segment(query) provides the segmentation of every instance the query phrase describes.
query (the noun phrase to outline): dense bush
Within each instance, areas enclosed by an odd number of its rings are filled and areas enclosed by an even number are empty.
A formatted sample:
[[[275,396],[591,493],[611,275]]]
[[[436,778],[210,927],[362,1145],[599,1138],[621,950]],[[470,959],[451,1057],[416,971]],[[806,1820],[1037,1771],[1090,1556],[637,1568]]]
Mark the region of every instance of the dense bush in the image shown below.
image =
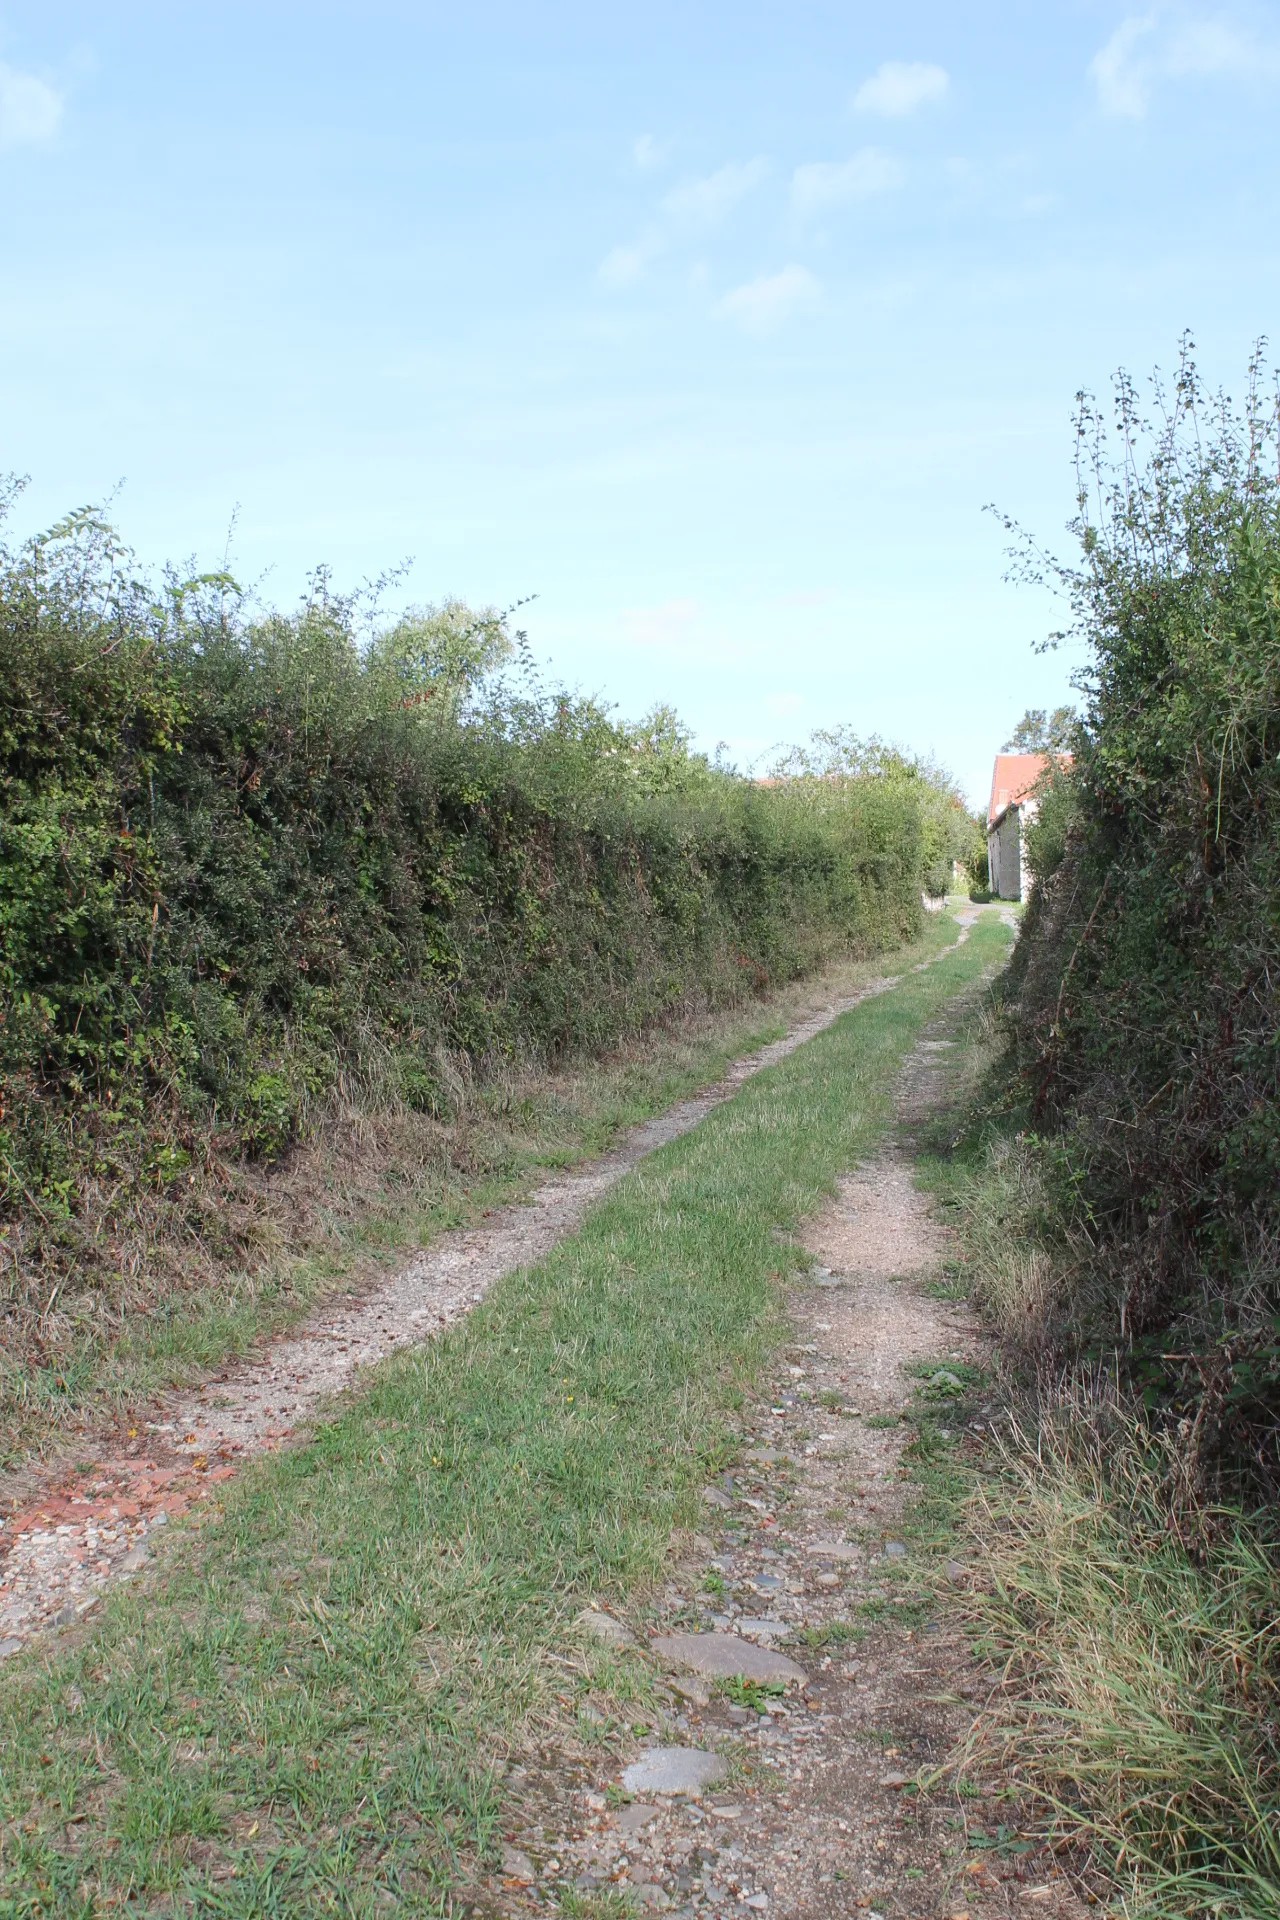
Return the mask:
[[[1118,456],[1087,403],[1080,418],[1079,566],[1059,569],[1092,655],[1079,684],[1088,704],[1073,769],[1057,777],[1028,850],[1037,878],[1014,965],[1015,1023],[1033,1126],[1046,1139],[1065,1213],[1093,1244],[1092,1281],[1076,1303],[1086,1338],[1121,1344],[1150,1402],[1185,1420],[1184,1441],[1205,1475],[1222,1461],[1273,1491],[1280,1480],[1280,1025],[1280,520],[1276,420],[1257,400],[1256,372],[1244,410],[1207,401],[1186,358],[1170,395],[1156,387],[1157,424],[1147,427],[1129,381],[1118,383]]]
[[[931,759],[913,756],[875,736],[864,740],[846,726],[815,730],[806,746],[789,748],[775,763],[772,777],[776,783],[801,783],[809,795],[821,795],[824,783],[840,791],[846,783],[874,780],[881,789],[895,791],[920,820],[922,840],[921,878],[924,890],[938,899],[953,888],[957,863],[966,873],[980,859],[984,879],[986,874],[986,838],[981,820],[967,809],[954,779]]]
[[[726,1002],[803,969],[834,947],[872,952],[918,929],[929,779],[751,782],[708,764],[663,711],[642,727],[620,727],[596,705],[501,676],[512,644],[502,621],[451,605],[380,626],[318,574],[297,613],[252,618],[227,576],[141,582],[109,527],[83,513],[0,561],[0,1198],[12,1316],[27,1271],[66,1290],[90,1284],[95,1263],[113,1260],[111,1216],[131,1191],[181,1191],[218,1161],[278,1161],[313,1124],[336,1089],[363,1083],[382,1102],[432,1110],[445,1104],[458,1064],[599,1048],[680,1004]]]

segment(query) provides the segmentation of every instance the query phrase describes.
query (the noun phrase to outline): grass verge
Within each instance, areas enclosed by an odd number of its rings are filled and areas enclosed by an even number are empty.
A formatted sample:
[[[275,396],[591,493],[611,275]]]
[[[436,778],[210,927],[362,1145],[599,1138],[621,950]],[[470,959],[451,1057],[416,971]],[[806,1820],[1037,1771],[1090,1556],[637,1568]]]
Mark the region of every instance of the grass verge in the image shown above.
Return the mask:
[[[179,1540],[146,1586],[114,1594],[96,1631],[79,1646],[12,1662],[1,1674],[0,1914],[87,1916],[117,1910],[235,1916],[452,1912],[493,1853],[504,1760],[516,1741],[559,1737],[586,1682],[636,1697],[635,1659],[589,1645],[572,1622],[587,1597],[623,1602],[660,1572],[672,1526],[696,1521],[698,1485],[731,1445],[725,1418],[777,1330],[785,1235],[832,1192],[838,1174],[867,1152],[891,1116],[891,1081],[922,1024],[989,965],[1008,937],[994,922],[889,993],[868,1001],[636,1169],[546,1261],[502,1281],[470,1317],[429,1346],[393,1358],[312,1442],[248,1471],[196,1539]]]
[[[1055,1413],[1044,1407],[1034,1437],[1015,1428],[1003,1442],[1004,1475],[983,1481],[970,1514],[970,1531],[980,1542],[989,1589],[977,1597],[977,1622],[986,1652],[1003,1679],[973,1750],[977,1758],[998,1751],[1051,1807],[1060,1839],[1086,1843],[1124,1897],[1125,1912],[1147,1916],[1232,1916],[1234,1920],[1274,1920],[1280,1913],[1280,1585],[1273,1549],[1244,1515],[1226,1509],[1199,1519],[1211,1523],[1211,1543],[1194,1559],[1177,1536],[1168,1498],[1168,1450],[1122,1405],[1072,1404],[1063,1396]]]
[[[920,943],[876,959],[832,962],[817,974],[732,1007],[671,1019],[596,1058],[582,1057],[559,1070],[505,1068],[486,1080],[456,1080],[451,1115],[443,1119],[409,1110],[337,1109],[311,1142],[274,1172],[240,1168],[220,1199],[217,1231],[180,1242],[155,1241],[151,1275],[140,1275],[133,1310],[77,1333],[50,1329],[46,1361],[34,1365],[0,1341],[0,1469],[11,1467],[94,1414],[107,1414],[214,1370],[257,1340],[294,1324],[328,1290],[376,1280],[388,1262],[528,1191],[547,1169],[569,1166],[605,1149],[621,1132],[716,1078],[734,1058],[780,1036],[803,1008],[851,994],[875,975],[908,967],[955,940],[954,921],[929,915]]]
[[[1009,1407],[968,1486],[940,1490],[982,1579],[964,1603],[994,1679],[990,1703],[954,1764],[963,1778],[996,1764],[1039,1801],[1040,1829],[1090,1867],[1126,1915],[1152,1920],[1280,1920],[1280,1572],[1271,1517],[1195,1504],[1186,1429],[1158,1429],[1104,1365],[1075,1363],[1051,1345],[1070,1315],[1063,1293],[1081,1285],[1082,1250],[1053,1239],[1033,1145],[992,1117],[990,1074],[999,1054],[992,1024],[979,1017],[960,1032],[968,1051],[968,1090],[919,1163],[920,1180],[938,1195],[960,1235],[960,1254],[947,1288],[973,1298],[1005,1345],[1000,1397]]]

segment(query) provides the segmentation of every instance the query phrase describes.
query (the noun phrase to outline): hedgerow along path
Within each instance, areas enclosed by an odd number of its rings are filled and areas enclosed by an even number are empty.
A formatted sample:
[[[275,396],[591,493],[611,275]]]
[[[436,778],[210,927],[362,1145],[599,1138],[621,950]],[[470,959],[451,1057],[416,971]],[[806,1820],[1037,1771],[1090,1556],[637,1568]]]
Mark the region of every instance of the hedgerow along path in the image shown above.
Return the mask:
[[[782,1241],[877,1139],[889,1116],[891,1079],[923,1023],[999,958],[1008,935],[988,917],[968,940],[842,1017],[635,1168],[538,1264],[503,1276],[464,1320],[385,1363],[365,1390],[307,1444],[259,1461],[230,1485],[213,1520],[136,1584],[111,1594],[91,1638],[10,1666],[0,1679],[4,1767],[0,1891],[10,1913],[94,1913],[118,1905],[217,1914],[377,1912],[390,1897],[405,1914],[454,1912],[494,1851],[504,1758],[521,1738],[572,1720],[578,1687],[635,1688],[604,1651],[586,1655],[570,1679],[559,1654],[585,1599],[621,1602],[656,1576],[673,1526],[688,1519],[725,1443],[724,1417],[780,1332],[779,1287],[794,1257]]]
[[[865,962],[825,969],[802,994],[791,988],[765,1015],[783,1013],[783,1032],[735,1058],[716,1048],[714,1021],[683,1078],[697,1091],[670,1104],[648,1100],[649,1118],[624,1130],[611,1149],[538,1185],[523,1204],[487,1208],[456,1231],[436,1229],[421,1253],[375,1281],[349,1265],[321,1303],[283,1327],[265,1326],[246,1354],[217,1355],[166,1390],[138,1381],[109,1427],[84,1425],[72,1456],[39,1472],[29,1466],[0,1521],[0,1660],[15,1654],[37,1634],[85,1620],[112,1581],[135,1574],[150,1557],[161,1528],[203,1500],[252,1456],[288,1442],[356,1373],[399,1347],[429,1338],[474,1305],[494,1278],[535,1261],[576,1226],[586,1208],[652,1149],[686,1131],[759,1068],[783,1057],[868,994],[883,991],[897,980]],[[920,943],[893,956],[900,969],[927,963],[957,936],[950,920],[929,924]],[[647,1109],[643,1092],[631,1111]]]

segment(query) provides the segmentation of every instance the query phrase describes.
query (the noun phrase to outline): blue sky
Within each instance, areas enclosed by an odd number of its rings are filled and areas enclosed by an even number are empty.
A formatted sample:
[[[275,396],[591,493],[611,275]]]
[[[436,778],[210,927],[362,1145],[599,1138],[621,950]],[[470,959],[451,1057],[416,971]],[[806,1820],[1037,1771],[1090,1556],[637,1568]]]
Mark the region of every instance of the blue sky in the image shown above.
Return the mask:
[[[287,604],[319,560],[349,583],[414,555],[406,596],[505,603],[536,593],[521,617],[553,673],[636,714],[664,699],[742,764],[834,721],[935,751],[982,798],[993,752],[1024,708],[1062,699],[1072,659],[1032,651],[1060,615],[1046,596],[1002,584],[1004,534],[982,508],[993,500],[1052,543],[1072,508],[1070,410],[1075,390],[1173,361],[1181,329],[1193,329],[1205,372],[1238,390],[1252,339],[1276,321],[1280,25],[1275,7],[1094,4],[680,5],[255,5],[94,7],[0,5],[0,152],[4,237],[0,306],[0,465],[32,476],[17,519],[24,533],[124,482],[113,511],[144,559],[219,557],[236,506],[235,568]]]

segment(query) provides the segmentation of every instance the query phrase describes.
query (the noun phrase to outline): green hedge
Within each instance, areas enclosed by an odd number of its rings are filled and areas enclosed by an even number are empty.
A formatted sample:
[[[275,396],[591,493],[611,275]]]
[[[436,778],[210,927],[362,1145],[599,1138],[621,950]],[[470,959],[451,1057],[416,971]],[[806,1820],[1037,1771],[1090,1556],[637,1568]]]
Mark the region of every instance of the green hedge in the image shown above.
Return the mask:
[[[478,673],[508,647],[500,622],[476,622],[495,643],[443,657],[421,639],[436,621],[361,633],[361,606],[333,594],[321,574],[297,614],[251,619],[225,577],[140,583],[109,528],[80,514],[0,565],[0,1210],[22,1259],[72,1258],[88,1187],[175,1182],[209,1153],[273,1160],[292,1148],[344,1076],[410,1107],[443,1108],[452,1058],[486,1061],[597,1049],[681,1004],[725,1002],[803,969],[835,947],[871,953],[919,929],[923,809],[910,781],[869,778],[759,786],[694,756],[668,714],[638,729],[618,726],[595,704]]]
[[[1058,778],[1029,844],[1037,879],[1011,975],[1031,1123],[1046,1139],[1065,1213],[1091,1257],[1079,1307],[1087,1339],[1120,1348],[1151,1403],[1186,1423],[1188,1481],[1208,1482],[1222,1464],[1274,1491],[1280,1486],[1280,514],[1274,415],[1206,402],[1187,363],[1155,431],[1145,429],[1128,382],[1119,391],[1123,453],[1113,466],[1095,419],[1083,417],[1081,568],[1062,574],[1091,649],[1085,722],[1072,774]]]

